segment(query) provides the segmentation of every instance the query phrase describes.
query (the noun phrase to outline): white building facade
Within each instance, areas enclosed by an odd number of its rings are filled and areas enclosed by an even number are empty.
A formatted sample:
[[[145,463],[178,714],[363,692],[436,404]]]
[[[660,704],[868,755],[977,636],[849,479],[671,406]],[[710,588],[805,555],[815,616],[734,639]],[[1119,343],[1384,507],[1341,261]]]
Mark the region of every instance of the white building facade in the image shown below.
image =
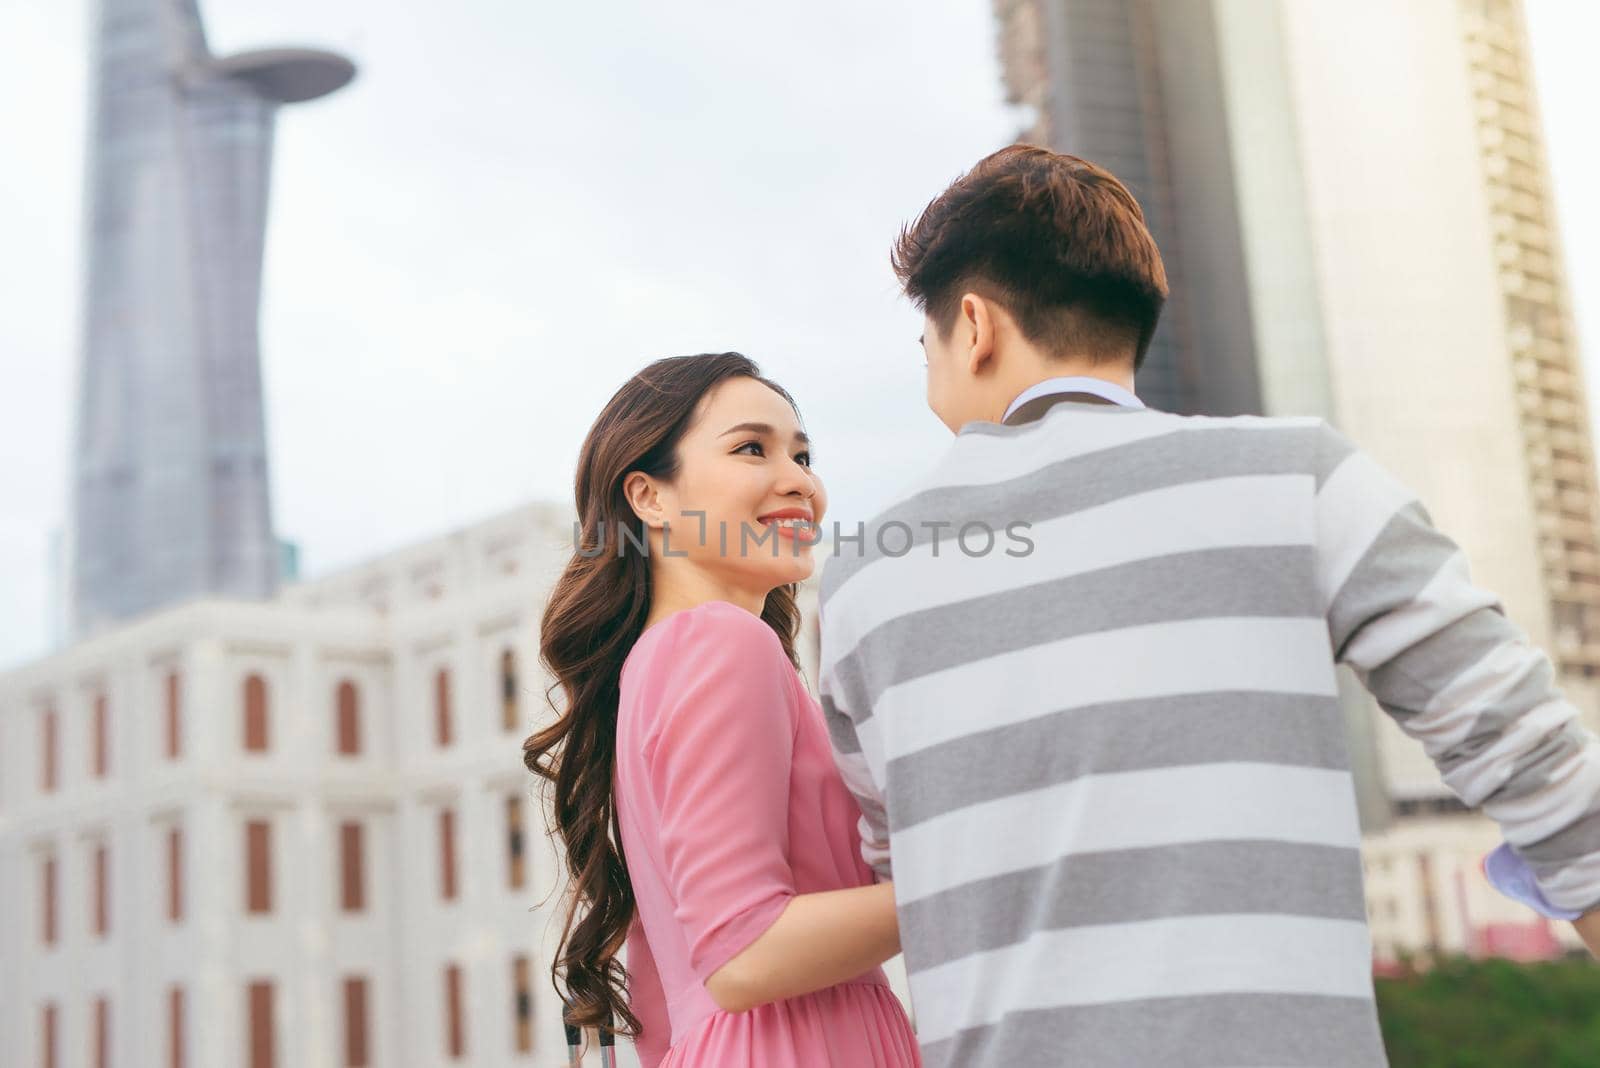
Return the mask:
[[[255,603],[196,600],[143,617],[0,677],[0,915],[0,1019],[2,1063],[53,1068],[244,1065],[248,1068],[566,1064],[566,1043],[548,969],[563,918],[558,857],[520,743],[553,714],[537,659],[539,619],[550,588],[572,548],[571,513],[535,504]],[[810,588],[801,649],[809,678],[817,655]],[[619,1061],[635,1063],[624,1041]]]

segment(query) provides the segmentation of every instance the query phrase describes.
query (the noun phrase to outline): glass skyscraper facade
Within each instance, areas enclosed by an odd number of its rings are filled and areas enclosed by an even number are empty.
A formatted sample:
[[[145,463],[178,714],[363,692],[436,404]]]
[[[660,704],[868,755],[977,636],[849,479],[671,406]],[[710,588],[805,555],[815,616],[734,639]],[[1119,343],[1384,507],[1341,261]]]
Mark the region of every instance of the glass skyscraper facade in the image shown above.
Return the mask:
[[[1006,89],[1011,102],[1032,105],[1035,121],[1020,139],[1092,160],[1117,174],[1139,201],[1175,284],[1139,376],[1140,397],[1162,410],[1219,415],[1260,414],[1264,408],[1237,205],[1239,196],[1229,145],[1229,119],[1220,52],[1209,4],[1168,4],[1155,0],[995,0]]]

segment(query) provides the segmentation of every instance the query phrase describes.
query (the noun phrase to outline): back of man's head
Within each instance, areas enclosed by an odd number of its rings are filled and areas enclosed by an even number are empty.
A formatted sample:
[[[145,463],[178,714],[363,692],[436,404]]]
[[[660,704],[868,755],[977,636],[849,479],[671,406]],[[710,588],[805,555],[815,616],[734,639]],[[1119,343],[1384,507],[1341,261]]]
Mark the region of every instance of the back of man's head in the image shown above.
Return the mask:
[[[890,257],[905,292],[945,336],[953,324],[963,292],[975,292],[1006,307],[1027,339],[1048,354],[1111,360],[1133,351],[1136,368],[1143,362],[1168,291],[1163,262],[1137,202],[1121,182],[1106,170],[1078,158],[1019,143],[989,155],[932,201],[913,224],[903,229]]]

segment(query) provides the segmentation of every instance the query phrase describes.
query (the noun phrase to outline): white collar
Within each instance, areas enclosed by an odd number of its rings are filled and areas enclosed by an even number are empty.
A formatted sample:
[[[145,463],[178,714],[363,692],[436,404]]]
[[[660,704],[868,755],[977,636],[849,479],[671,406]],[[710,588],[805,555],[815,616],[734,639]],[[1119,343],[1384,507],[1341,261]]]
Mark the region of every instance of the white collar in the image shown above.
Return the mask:
[[[1145,404],[1132,392],[1114,383],[1091,376],[1059,376],[1040,381],[1027,389],[1012,401],[1001,418],[1002,423],[1020,406],[1041,396],[1070,392],[1091,393],[1114,404],[1143,409]]]

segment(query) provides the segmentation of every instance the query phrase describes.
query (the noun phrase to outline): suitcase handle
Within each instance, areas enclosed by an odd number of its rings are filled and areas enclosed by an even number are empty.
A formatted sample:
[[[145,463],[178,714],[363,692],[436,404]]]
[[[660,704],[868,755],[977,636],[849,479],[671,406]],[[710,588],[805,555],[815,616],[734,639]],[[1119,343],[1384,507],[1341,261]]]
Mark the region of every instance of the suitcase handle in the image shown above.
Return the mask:
[[[582,1064],[583,1040],[583,1029],[569,1022],[564,1008],[563,1019],[568,1049],[568,1067],[573,1068]],[[601,1068],[615,1068],[615,1035],[608,1018],[608,1024],[599,1028],[599,1043]]]

